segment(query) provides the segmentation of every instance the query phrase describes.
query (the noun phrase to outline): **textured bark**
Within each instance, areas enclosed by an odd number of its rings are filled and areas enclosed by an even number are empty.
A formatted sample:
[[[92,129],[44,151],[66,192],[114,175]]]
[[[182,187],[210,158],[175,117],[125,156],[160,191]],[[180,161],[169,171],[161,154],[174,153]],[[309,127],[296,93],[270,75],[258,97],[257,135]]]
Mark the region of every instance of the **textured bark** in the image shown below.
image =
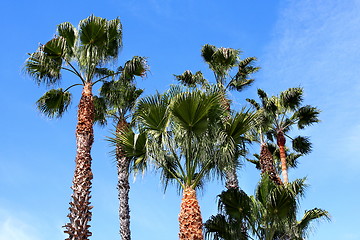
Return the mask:
[[[238,179],[236,169],[236,167],[231,167],[225,171],[226,182],[225,183],[225,187],[228,189],[234,188],[238,189],[239,187]],[[230,119],[230,110],[231,112],[230,104],[230,100],[226,98],[225,92],[224,92],[221,97],[221,103],[228,115],[225,116],[225,121],[226,121]],[[237,159],[234,159],[234,163],[236,160]]]
[[[266,173],[269,177],[275,184],[280,185],[282,184],[282,182],[280,178],[277,174],[276,170],[274,166],[273,156],[272,155],[268,148],[266,143],[262,143],[264,144],[261,144],[260,157],[260,164],[261,172],[262,174]]]
[[[76,163],[72,187],[73,193],[69,208],[70,212],[68,215],[70,222],[65,225],[66,230],[64,232],[70,236],[65,240],[87,240],[92,234],[89,230],[90,226],[89,224],[92,216],[90,203],[91,195],[90,197],[91,182],[93,175],[91,169],[91,163],[92,159],[90,153],[94,138],[93,133],[94,106],[93,103],[92,88],[91,84],[86,84],[84,87],[78,108],[78,121],[76,129],[76,142],[77,146]]]
[[[203,240],[202,224],[202,220],[199,203],[196,197],[196,191],[191,188],[184,189],[180,212],[179,217],[179,223],[180,227],[179,238],[181,240]]]
[[[284,135],[283,132],[278,132],[276,138],[277,136],[277,144],[279,148],[282,171],[282,174],[284,183],[288,183],[288,175],[287,166],[286,155],[285,146],[286,140]]]
[[[117,145],[116,148],[117,172],[118,170],[118,183],[117,190],[118,188],[119,210],[120,230],[121,240],[131,240],[130,223],[129,195],[130,188],[129,181],[129,159],[125,155],[120,145]],[[117,133],[121,133],[129,124],[124,119],[119,119],[116,130]]]
[[[237,177],[236,168],[232,168],[226,171],[226,183],[225,185],[227,189],[229,189],[234,188],[239,189],[239,185]]]

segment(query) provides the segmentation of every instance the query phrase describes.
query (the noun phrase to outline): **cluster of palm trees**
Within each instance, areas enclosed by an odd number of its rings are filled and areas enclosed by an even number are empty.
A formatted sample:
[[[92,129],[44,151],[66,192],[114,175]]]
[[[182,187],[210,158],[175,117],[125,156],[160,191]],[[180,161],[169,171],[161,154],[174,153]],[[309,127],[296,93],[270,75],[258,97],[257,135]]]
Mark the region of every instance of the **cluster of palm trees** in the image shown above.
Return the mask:
[[[204,228],[209,239],[303,239],[311,220],[330,217],[327,212],[316,208],[306,212],[302,220],[297,221],[298,200],[303,194],[305,185],[303,180],[288,181],[287,167],[295,167],[299,157],[310,152],[311,144],[307,137],[291,137],[291,128],[296,125],[300,130],[318,121],[319,110],[310,106],[302,106],[303,92],[301,88],[290,88],[278,96],[268,97],[264,91],[259,89],[260,104],[253,100],[247,99],[254,109],[233,110],[228,95],[230,90],[241,91],[253,82],[251,75],[260,69],[253,65],[257,58],[251,57],[240,60],[240,51],[229,48],[218,48],[209,44],[202,46],[201,55],[215,75],[215,82],[209,82],[200,71],[193,74],[190,70],[175,76],[179,83],[162,94],[139,98],[144,90],[136,88],[134,78],[147,76],[148,66],[145,58],[136,56],[113,71],[106,67],[117,58],[122,44],[122,28],[119,19],[109,20],[92,15],[80,22],[77,29],[70,23],[61,23],[57,29],[57,35],[30,55],[25,64],[25,71],[39,83],[51,86],[58,85],[64,71],[74,74],[79,81],[64,89],[60,88],[48,90],[37,102],[38,109],[49,117],[61,117],[70,105],[72,96],[69,90],[76,86],[82,86],[83,90],[78,108],[78,121],[76,129],[77,152],[68,223],[64,226],[69,240],[86,240],[91,236],[90,228],[91,212],[90,194],[92,175],[90,153],[94,138],[93,125],[97,123],[104,125],[110,120],[115,122],[114,137],[108,139],[114,143],[118,175],[120,234],[123,240],[131,240],[129,205],[129,174],[130,170],[143,171],[151,164],[159,170],[166,188],[169,183],[175,183],[183,195],[179,217],[179,239],[196,240],[204,239]],[[254,154],[256,159],[247,159],[261,169],[261,180],[254,196],[249,196],[240,189],[237,176],[240,159],[246,156],[248,143],[260,142],[260,154]],[[220,214],[212,217],[204,224],[196,194],[197,190],[205,186],[207,180],[226,178],[226,190],[219,195]],[[93,86],[97,83],[101,84],[98,96],[93,95]],[[292,154],[286,144],[286,137],[292,140]]]

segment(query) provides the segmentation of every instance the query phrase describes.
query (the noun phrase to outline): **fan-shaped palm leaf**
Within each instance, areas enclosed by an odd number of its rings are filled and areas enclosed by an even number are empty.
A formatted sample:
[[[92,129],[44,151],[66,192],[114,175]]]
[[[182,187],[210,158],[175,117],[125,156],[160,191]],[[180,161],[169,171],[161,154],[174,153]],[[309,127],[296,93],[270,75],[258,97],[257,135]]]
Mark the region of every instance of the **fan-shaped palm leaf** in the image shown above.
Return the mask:
[[[71,93],[66,91],[66,92],[61,88],[57,89],[52,89],[45,93],[36,103],[38,108],[42,113],[48,117],[52,118],[53,117],[60,118],[66,111],[71,102]]]

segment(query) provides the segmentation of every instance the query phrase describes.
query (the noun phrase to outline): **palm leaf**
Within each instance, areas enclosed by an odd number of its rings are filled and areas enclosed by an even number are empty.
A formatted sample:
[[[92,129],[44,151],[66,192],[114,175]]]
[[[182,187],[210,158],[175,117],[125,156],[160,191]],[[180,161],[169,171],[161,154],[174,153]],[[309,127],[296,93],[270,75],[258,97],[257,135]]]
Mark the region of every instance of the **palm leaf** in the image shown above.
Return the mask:
[[[300,153],[302,154],[306,154],[310,153],[312,149],[312,145],[308,137],[299,136],[295,138],[294,138],[292,142],[292,146],[295,151]]]
[[[109,138],[109,141],[115,144],[119,144],[127,157],[133,162],[133,167],[132,165],[133,170],[138,171],[144,171],[147,167],[147,155],[146,146],[147,138],[146,133],[142,132],[136,135],[131,128],[125,128],[116,134],[115,133],[115,138]]]
[[[36,103],[39,110],[45,115],[50,118],[58,118],[62,116],[62,115],[67,109],[71,102],[71,96],[70,92],[64,92],[61,87],[58,89],[52,89],[45,93]]]
[[[206,81],[203,76],[203,74],[199,71],[194,74],[189,70],[186,70],[183,74],[179,75],[174,75],[179,82],[184,85],[190,87],[196,87],[197,84],[201,85],[205,83]]]
[[[58,83],[61,78],[61,72],[60,72],[62,64],[62,58],[52,58],[48,56],[43,51],[43,47],[40,47],[37,52],[32,53],[26,61],[24,69],[27,74],[28,74],[36,80],[37,84],[45,83],[46,85],[50,86]]]
[[[315,107],[312,107],[308,105],[305,106],[300,108],[295,112],[294,117],[294,118],[299,120],[297,122],[299,130],[300,129],[302,129],[307,126],[311,125],[320,121],[318,117],[319,113],[320,115],[320,110]]]
[[[139,120],[139,123],[144,126],[145,129],[152,131],[157,133],[157,135],[164,133],[165,130],[168,124],[168,108],[169,102],[166,96],[160,94],[156,94],[156,95],[140,99],[134,114],[134,119]]]
[[[210,111],[213,110],[214,104],[219,104],[219,96],[217,95],[206,96],[205,94],[198,92],[193,92],[189,93],[184,93],[177,96],[173,102],[171,106],[171,111],[175,121],[181,125],[186,132],[191,132],[197,134],[201,134],[207,129],[208,125],[208,119]]]
[[[75,47],[76,47],[78,34],[77,30],[72,24],[68,22],[64,22],[64,23],[59,24],[57,29],[59,36],[63,37],[65,39],[67,47],[67,58],[69,61],[72,56],[73,58],[76,52]]]
[[[216,47],[212,45],[209,44],[205,44],[202,48],[201,50],[201,54],[204,60],[208,63],[210,63],[212,61],[212,57],[216,50]]]
[[[238,69],[237,73],[229,83],[230,90],[231,89],[235,89],[238,91],[242,91],[245,87],[249,86],[253,83],[255,79],[250,79],[249,76],[254,73],[258,71],[260,69],[259,67],[255,67],[253,66],[253,62],[257,60],[255,57],[249,57],[239,62]]]
[[[119,49],[121,46],[122,31],[121,26],[119,19],[109,21],[103,18],[97,17],[93,15],[79,22],[79,28],[80,50],[80,63],[82,68],[86,71],[86,67],[93,66],[97,66],[98,64],[105,63],[117,57]],[[91,67],[87,71],[90,77],[93,70]]]
[[[107,46],[107,55],[113,57],[111,58],[115,58],[117,57],[122,46],[122,25],[119,18],[115,18],[117,19],[109,20],[107,23],[107,37],[108,41]]]
[[[253,99],[251,99],[247,98],[246,101],[250,103],[256,110],[260,110],[260,105]]]
[[[120,79],[124,81],[131,81],[133,80],[135,76],[145,77],[146,76],[146,72],[149,70],[149,66],[147,65],[146,58],[137,56],[135,56],[130,60],[126,62],[122,70],[122,75],[121,73]]]
[[[292,111],[299,107],[303,100],[303,89],[298,87],[299,88],[290,88],[280,93],[280,98],[279,98],[281,106],[282,106],[286,109],[288,109],[291,111]]]
[[[297,225],[297,229],[301,236],[305,238],[304,233],[308,232],[306,230],[309,228],[311,223],[315,220],[319,221],[320,219],[330,220],[330,216],[328,212],[322,209],[316,208],[313,209],[305,211],[303,218],[299,221]]]

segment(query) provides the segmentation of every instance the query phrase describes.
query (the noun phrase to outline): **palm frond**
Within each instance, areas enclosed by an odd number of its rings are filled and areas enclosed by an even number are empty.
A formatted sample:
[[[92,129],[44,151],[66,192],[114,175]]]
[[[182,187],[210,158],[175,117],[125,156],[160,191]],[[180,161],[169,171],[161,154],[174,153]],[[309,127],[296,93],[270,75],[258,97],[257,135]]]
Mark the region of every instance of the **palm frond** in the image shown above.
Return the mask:
[[[147,155],[146,146],[147,138],[146,133],[142,132],[136,135],[131,128],[124,128],[123,130],[115,134],[114,133],[114,137],[110,137],[107,139],[115,145],[119,144],[124,152],[126,157],[130,159],[132,163],[132,169],[136,172],[140,171],[144,171],[147,167],[148,158]]]
[[[299,87],[295,88],[290,88],[280,93],[280,98],[279,96],[280,104],[280,105],[287,109],[288,109],[291,111],[293,111],[299,107],[303,100],[303,89]]]
[[[197,84],[202,85],[207,82],[205,78],[204,80],[203,74],[199,71],[194,74],[189,70],[186,70],[183,74],[179,75],[174,75],[179,82],[184,85],[188,87],[196,87]]]
[[[309,137],[297,136],[299,137],[294,138],[292,142],[292,146],[295,151],[300,153],[302,154],[306,154],[310,153],[312,149],[312,145],[309,139]]]
[[[242,91],[245,87],[249,86],[253,83],[255,79],[253,79],[249,78],[251,74],[255,73],[261,68],[252,66],[257,59],[254,57],[249,57],[239,62],[238,69],[237,73],[229,83],[230,90],[231,89],[235,89],[238,91]]]
[[[212,45],[208,44],[206,44],[202,47],[201,51],[201,55],[203,58],[205,62],[210,63],[212,61],[212,57],[216,50],[216,47]]]
[[[119,50],[121,46],[122,31],[121,24],[119,19],[108,21],[107,19],[98,17],[91,15],[91,16],[79,22],[79,26],[80,52],[80,66],[88,73],[90,78],[93,68],[87,69],[90,66],[97,66],[100,64],[105,63],[117,57]]]
[[[115,58],[118,56],[119,52],[122,47],[122,25],[119,18],[114,19],[110,20],[107,23],[107,37],[108,41],[107,46],[107,55],[112,56],[110,57]]]
[[[220,106],[220,96],[215,94],[207,97],[204,93],[196,92],[192,92],[190,93],[184,93],[177,96],[170,107],[173,116],[175,121],[180,124],[185,131],[194,133],[195,134],[201,134],[207,129],[208,125],[208,120],[209,114],[214,115],[214,104],[217,104],[217,106]]]
[[[314,123],[320,122],[318,115],[320,114],[320,110],[315,107],[309,106],[311,105],[307,105],[305,106],[300,108],[295,112],[294,117],[296,119],[298,119],[297,124],[298,124],[298,128],[301,129],[305,128],[305,127],[313,124]]]
[[[37,106],[40,112],[41,112],[46,116],[50,118],[60,118],[67,109],[71,102],[71,93],[66,91],[65,93],[62,88],[58,88],[60,89],[52,89],[45,93],[36,103]]]
[[[306,237],[306,233],[312,222],[322,220],[322,219],[330,221],[330,214],[326,211],[322,209],[316,208],[310,210],[306,210],[303,217],[298,223],[296,227],[296,229],[301,237]]]
[[[252,159],[246,158],[246,162],[247,161],[253,164],[254,164],[256,169],[261,170],[260,163],[261,162],[257,159]],[[259,158],[259,155],[255,154],[258,155],[254,157]]]
[[[145,77],[146,76],[146,72],[149,70],[149,66],[147,64],[146,58],[137,56],[134,56],[132,59],[126,62],[123,68],[122,73],[120,77],[121,80],[126,81],[131,81],[133,80],[135,76]]]
[[[36,80],[37,84],[45,83],[48,86],[54,85],[58,83],[61,78],[62,59],[59,57],[51,57],[46,54],[43,50],[45,46],[41,46],[36,52],[32,53],[25,63],[24,71]]]
[[[261,89],[259,89],[258,88],[257,93],[259,97],[262,102],[263,107],[265,105],[266,105],[265,101],[266,102],[268,98],[268,97],[265,91]]]
[[[59,36],[63,37],[64,38],[66,42],[67,50],[66,59],[70,60],[71,58],[75,56],[76,52],[76,47],[78,35],[78,31],[77,30],[72,24],[68,22],[64,22],[64,23],[59,24],[57,29]]]
[[[202,56],[204,59],[209,65],[210,69],[212,69],[213,70],[215,74],[217,79],[216,79],[218,83],[223,85],[225,76],[226,76],[231,68],[235,66],[238,62],[240,51],[235,49],[229,48],[222,48],[224,47],[216,48],[216,47],[212,45],[207,44],[202,47]]]
[[[134,119],[139,120],[140,124],[144,126],[145,129],[152,131],[158,135],[161,135],[165,131],[168,124],[169,117],[168,116],[168,109],[169,101],[166,96],[160,94],[156,94],[156,95],[140,99],[134,114]]]
[[[246,101],[250,103],[256,110],[260,110],[260,105],[253,99],[251,99],[247,98]]]

